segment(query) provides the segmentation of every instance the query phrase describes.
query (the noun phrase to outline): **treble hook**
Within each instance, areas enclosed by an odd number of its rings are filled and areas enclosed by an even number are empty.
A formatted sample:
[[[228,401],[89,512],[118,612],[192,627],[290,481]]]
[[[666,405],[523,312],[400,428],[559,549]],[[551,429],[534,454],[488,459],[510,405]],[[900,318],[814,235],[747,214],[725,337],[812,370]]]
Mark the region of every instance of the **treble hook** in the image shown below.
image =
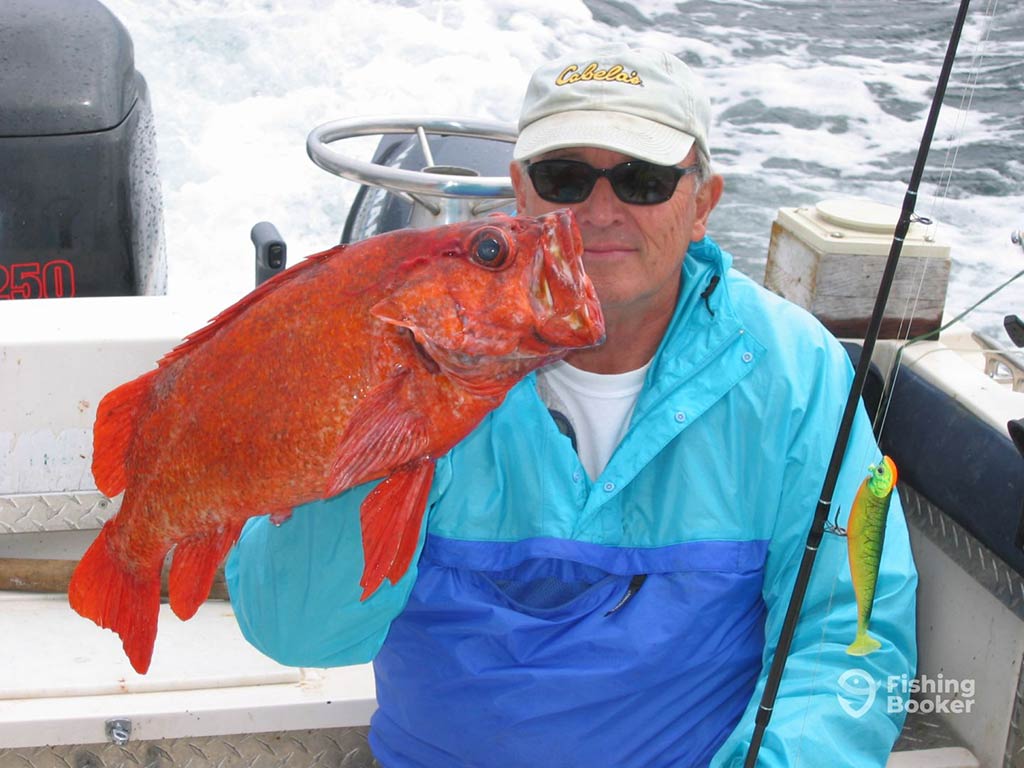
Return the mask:
[[[847,534],[847,530],[839,525],[839,516],[841,512],[841,507],[837,507],[836,512],[834,516],[834,520],[826,522],[824,529],[825,532],[845,537]]]

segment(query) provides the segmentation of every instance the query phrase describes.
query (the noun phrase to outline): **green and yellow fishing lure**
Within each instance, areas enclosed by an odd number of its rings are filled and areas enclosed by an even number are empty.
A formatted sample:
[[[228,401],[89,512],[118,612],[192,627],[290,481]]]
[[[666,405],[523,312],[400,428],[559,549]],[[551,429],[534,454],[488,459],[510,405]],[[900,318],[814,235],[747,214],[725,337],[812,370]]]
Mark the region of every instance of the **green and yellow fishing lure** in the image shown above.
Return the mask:
[[[857,492],[849,518],[846,531],[850,569],[858,608],[857,635],[847,649],[847,654],[859,656],[867,655],[881,647],[881,643],[868,633],[885,533],[886,522],[892,493],[897,481],[897,469],[893,461],[887,456],[883,456],[882,462],[869,466],[869,473]]]

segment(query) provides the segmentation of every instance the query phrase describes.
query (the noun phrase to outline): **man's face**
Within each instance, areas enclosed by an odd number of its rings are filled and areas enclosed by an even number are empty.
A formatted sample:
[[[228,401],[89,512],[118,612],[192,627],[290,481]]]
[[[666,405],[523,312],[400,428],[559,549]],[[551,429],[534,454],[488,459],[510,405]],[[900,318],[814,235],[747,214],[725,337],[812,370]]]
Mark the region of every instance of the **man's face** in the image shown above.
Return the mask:
[[[513,162],[511,172],[519,213],[526,215],[537,215],[568,206],[574,212],[583,237],[585,269],[593,282],[605,312],[628,311],[671,311],[677,296],[680,270],[689,243],[704,238],[708,216],[721,195],[722,179],[715,176],[694,193],[695,175],[691,173],[680,180],[672,197],[664,203],[646,206],[623,203],[614,193],[607,178],[599,179],[587,199],[580,203],[568,205],[548,202],[538,196],[528,176]],[[609,168],[634,158],[610,150],[580,147],[556,150],[534,160],[564,158],[585,162],[596,168]],[[696,149],[679,165],[686,166],[696,163]]]

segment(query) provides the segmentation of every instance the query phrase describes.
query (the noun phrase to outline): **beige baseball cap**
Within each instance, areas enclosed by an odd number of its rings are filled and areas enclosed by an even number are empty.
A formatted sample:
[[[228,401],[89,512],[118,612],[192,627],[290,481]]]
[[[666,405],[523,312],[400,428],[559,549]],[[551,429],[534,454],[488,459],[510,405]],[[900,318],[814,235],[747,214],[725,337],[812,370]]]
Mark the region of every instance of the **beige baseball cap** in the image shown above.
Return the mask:
[[[709,162],[710,102],[697,75],[674,55],[653,49],[632,49],[620,43],[593,50],[573,53],[543,65],[536,70],[529,84],[520,115],[518,140],[514,149],[514,159],[524,160],[561,148],[582,146],[604,148],[662,165],[677,165],[695,144]]]

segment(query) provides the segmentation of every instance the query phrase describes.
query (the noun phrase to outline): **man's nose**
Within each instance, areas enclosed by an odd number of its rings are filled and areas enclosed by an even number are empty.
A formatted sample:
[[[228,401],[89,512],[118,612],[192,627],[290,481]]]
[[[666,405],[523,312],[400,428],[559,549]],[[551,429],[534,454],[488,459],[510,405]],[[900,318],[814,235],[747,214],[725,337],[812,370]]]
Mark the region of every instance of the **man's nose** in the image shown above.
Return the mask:
[[[587,199],[576,206],[575,213],[579,220],[602,228],[620,223],[623,219],[623,204],[616,196],[607,178],[599,178]]]

